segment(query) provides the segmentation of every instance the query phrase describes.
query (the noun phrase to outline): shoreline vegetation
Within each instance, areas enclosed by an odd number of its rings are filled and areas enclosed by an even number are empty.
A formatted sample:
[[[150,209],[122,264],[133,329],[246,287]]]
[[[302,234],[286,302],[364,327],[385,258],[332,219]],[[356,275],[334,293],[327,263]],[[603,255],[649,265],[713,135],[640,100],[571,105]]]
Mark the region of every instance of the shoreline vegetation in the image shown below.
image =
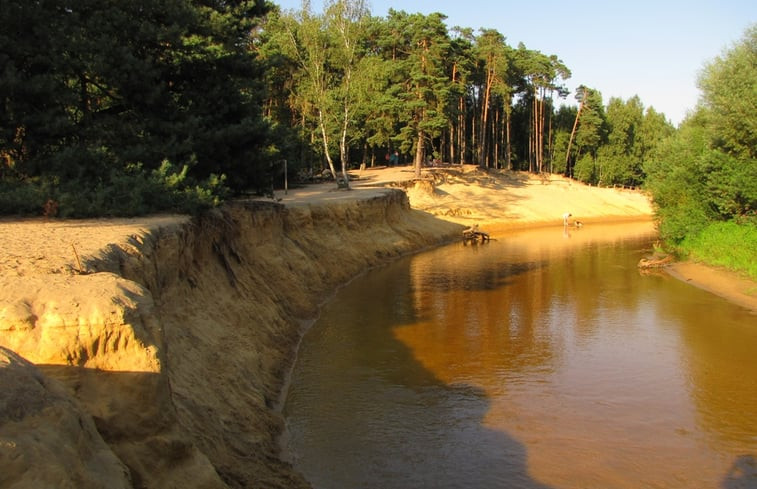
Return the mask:
[[[507,233],[530,227],[563,227],[562,216],[567,212],[586,226],[580,230],[571,222],[571,233],[590,232],[595,224],[652,221],[653,211],[649,197],[640,191],[591,187],[556,175],[547,180],[525,172],[485,171],[472,165],[426,168],[418,180],[410,167],[374,168],[352,173],[352,190],[336,190],[332,182],[276,191],[272,199],[235,201],[196,218],[178,215],[78,221],[46,219],[1,219],[0,231],[6,240],[0,254],[0,404],[13,407],[0,412],[0,440],[11,440],[0,447],[0,485],[38,484],[62,487],[165,487],[230,488],[255,486],[297,488],[310,486],[283,459],[278,442],[284,427],[279,402],[302,330],[303,320],[314,317],[323,298],[358,274],[408,253],[462,238],[463,230],[475,224],[496,239],[506,239]],[[675,264],[671,275],[740,303],[735,293],[750,299],[743,306],[757,311],[755,282],[740,282],[727,272],[715,281],[700,264]]]

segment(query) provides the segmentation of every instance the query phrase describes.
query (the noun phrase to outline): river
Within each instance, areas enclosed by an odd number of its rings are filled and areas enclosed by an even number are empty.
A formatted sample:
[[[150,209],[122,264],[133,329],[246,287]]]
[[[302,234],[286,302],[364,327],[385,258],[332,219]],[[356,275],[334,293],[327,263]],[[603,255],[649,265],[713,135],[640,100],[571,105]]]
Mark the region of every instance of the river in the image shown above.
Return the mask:
[[[745,488],[757,488],[757,315],[662,273],[642,274],[636,266],[657,239],[650,222],[587,226],[566,232],[560,227],[506,233],[484,246],[454,244],[400,260],[359,277],[335,295],[302,340],[283,411],[286,419],[285,453],[316,489],[381,488]]]

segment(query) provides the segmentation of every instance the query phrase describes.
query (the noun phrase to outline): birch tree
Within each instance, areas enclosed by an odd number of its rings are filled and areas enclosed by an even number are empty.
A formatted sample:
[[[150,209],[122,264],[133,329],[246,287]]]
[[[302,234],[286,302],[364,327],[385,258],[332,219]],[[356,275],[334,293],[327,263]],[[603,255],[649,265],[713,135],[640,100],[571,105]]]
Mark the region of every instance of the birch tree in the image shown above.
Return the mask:
[[[289,102],[306,118],[314,121],[320,135],[322,149],[330,171],[333,176],[337,175],[331,153],[331,141],[327,118],[328,91],[332,75],[328,69],[327,63],[330,46],[330,40],[324,28],[323,16],[314,15],[311,11],[309,2],[304,0],[301,11],[295,13],[282,15],[277,24],[270,24],[268,29],[280,29],[282,33],[278,37],[283,54],[294,60],[299,69]]]
[[[349,155],[348,138],[352,120],[358,98],[354,92],[356,78],[367,72],[357,69],[361,58],[359,47],[363,29],[368,13],[364,0],[331,0],[326,7],[325,27],[334,40],[329,61],[336,73],[333,86],[328,88],[327,92],[330,104],[334,107],[333,117],[338,120],[338,133],[342,178],[349,188],[349,178],[347,172],[349,161]]]

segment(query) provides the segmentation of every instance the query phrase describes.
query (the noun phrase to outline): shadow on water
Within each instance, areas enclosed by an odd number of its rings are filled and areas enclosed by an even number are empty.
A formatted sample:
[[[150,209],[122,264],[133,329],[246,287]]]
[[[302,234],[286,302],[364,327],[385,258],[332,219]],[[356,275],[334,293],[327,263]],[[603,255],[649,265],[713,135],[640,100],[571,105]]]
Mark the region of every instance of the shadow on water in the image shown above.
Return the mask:
[[[723,489],[757,489],[757,459],[752,455],[742,455],[736,459],[733,465],[725,477],[722,484]]]
[[[544,488],[548,484],[570,487],[715,487],[756,489],[753,421],[757,334],[752,317],[722,301],[665,276],[640,277],[636,265],[654,237],[642,227],[634,228],[633,241],[625,241],[629,225],[618,230],[600,227],[577,231],[570,240],[561,238],[562,228],[516,234],[487,246],[443,248],[402,260],[355,281],[325,307],[320,320],[304,338],[285,410],[295,466],[319,489],[349,487],[487,487]]]
[[[357,279],[323,309],[320,319],[304,338],[284,411],[287,421],[290,453],[294,464],[317,489],[353,487],[370,488],[410,488],[427,487],[444,488],[497,487],[532,489],[549,489],[529,474],[527,450],[522,443],[506,432],[486,427],[484,419],[492,403],[483,388],[467,383],[447,383],[420,362],[412,350],[396,336],[396,328],[424,320],[414,300],[409,258],[402,264],[371,272],[380,275],[368,281]],[[509,276],[531,269],[530,264],[480,277],[479,286],[485,288],[506,282]],[[392,284],[387,287],[375,288],[376,283]],[[436,282],[435,287],[451,286]]]

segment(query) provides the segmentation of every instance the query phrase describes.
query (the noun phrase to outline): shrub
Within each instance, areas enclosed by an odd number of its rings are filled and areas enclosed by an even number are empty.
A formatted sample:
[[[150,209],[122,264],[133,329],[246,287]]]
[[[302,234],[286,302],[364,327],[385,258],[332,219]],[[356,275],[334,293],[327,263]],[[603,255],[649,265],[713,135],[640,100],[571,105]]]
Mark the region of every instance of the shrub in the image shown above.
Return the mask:
[[[148,173],[138,164],[130,165],[125,170],[112,171],[104,178],[91,179],[83,178],[66,180],[63,184],[54,178],[0,183],[0,213],[7,215],[41,215],[54,209],[59,217],[69,217],[73,218],[103,216],[116,216],[127,217],[162,212],[170,212],[194,214],[223,202],[229,195],[224,176],[212,175],[204,181],[198,182],[187,177],[188,165],[177,168],[166,160],[159,168]],[[54,206],[45,205],[49,200]]]
[[[43,213],[44,207],[47,200],[45,193],[41,185],[23,181],[0,181],[0,214],[9,215],[39,215]]]
[[[752,220],[739,223],[734,221],[724,222],[715,222],[708,225],[697,234],[689,236],[680,243],[680,250],[692,259],[714,265],[721,266],[747,274],[752,280],[757,280],[757,224]]]

